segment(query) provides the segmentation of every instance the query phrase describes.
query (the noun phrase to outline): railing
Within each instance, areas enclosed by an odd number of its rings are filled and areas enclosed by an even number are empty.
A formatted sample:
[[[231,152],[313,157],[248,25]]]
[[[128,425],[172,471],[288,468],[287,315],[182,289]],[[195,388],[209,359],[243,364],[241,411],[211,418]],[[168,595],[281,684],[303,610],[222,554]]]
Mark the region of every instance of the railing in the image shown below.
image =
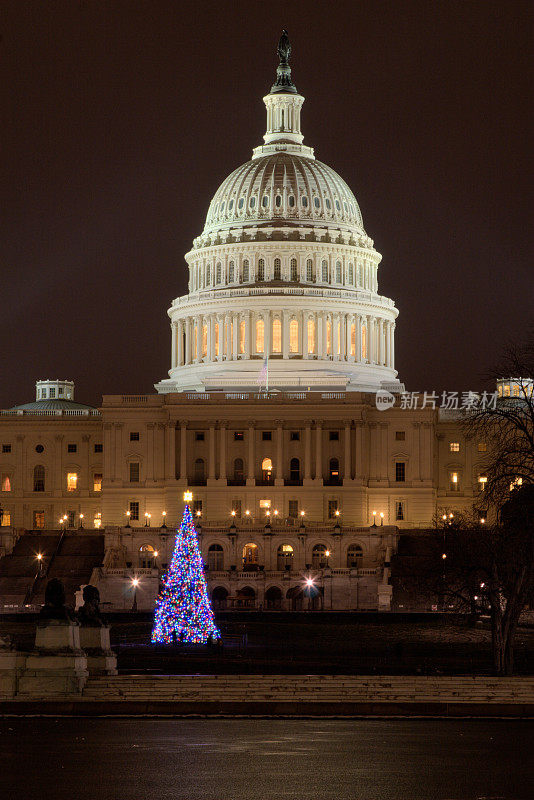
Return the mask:
[[[81,416],[90,417],[88,416],[100,417],[101,413],[96,409],[91,410],[89,409],[51,409],[8,409],[6,410],[0,410],[0,415],[9,416]]]

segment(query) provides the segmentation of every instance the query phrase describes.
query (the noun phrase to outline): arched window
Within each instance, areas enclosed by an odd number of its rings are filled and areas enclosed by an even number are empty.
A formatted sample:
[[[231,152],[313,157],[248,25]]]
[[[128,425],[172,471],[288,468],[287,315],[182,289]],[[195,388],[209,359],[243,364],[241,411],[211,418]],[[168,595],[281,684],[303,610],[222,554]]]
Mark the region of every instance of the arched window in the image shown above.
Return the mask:
[[[317,197],[315,197],[314,200],[314,205],[317,210],[321,209],[320,208],[320,199]]]
[[[269,205],[269,197],[266,195],[264,195],[262,199],[262,207],[265,209],[267,209]]]
[[[354,286],[354,268],[353,263],[349,264],[349,274],[348,281],[350,286]]]
[[[326,545],[322,544],[316,544],[312,550],[312,568],[317,569],[323,568],[327,566],[327,557],[326,555],[327,549]]]
[[[269,458],[264,458],[262,461],[262,480],[268,483],[272,482],[272,460]]]
[[[278,547],[277,554],[277,570],[280,571],[286,570],[290,571],[293,562],[294,552],[293,547],[288,544],[282,544]]]
[[[336,263],[335,272],[335,277],[336,283],[341,284],[342,280],[341,262],[337,261]]]
[[[361,356],[362,360],[366,360],[368,356],[367,337],[367,329],[365,325],[362,325],[361,332]]]
[[[350,352],[351,356],[356,356],[356,327],[355,323],[352,323],[350,329]]]
[[[253,195],[250,199],[250,208],[253,209],[255,208],[256,200],[256,199]]]
[[[249,263],[248,259],[244,259],[243,262],[243,282],[248,282],[249,280]]]
[[[274,318],[272,325],[272,353],[281,353],[281,339],[282,333],[281,320],[278,318]]]
[[[235,458],[233,468],[234,480],[240,482],[244,481],[244,462],[242,458]]]
[[[326,328],[327,340],[327,355],[331,355],[332,353],[332,325],[331,320],[327,320]]]
[[[222,271],[221,264],[222,263],[218,262],[216,268],[216,283],[220,285],[222,278]]]
[[[208,553],[208,567],[210,571],[222,571],[224,568],[224,554],[223,547],[219,544],[213,544],[209,546]]]
[[[239,353],[244,355],[245,349],[245,333],[246,327],[245,322],[243,319],[239,324]]]
[[[274,279],[276,280],[280,280],[281,278],[281,262],[280,258],[275,258],[274,261]]]
[[[348,549],[347,554],[347,568],[360,568],[362,562],[363,554],[361,546],[356,544],[351,544]]]
[[[205,461],[201,458],[197,458],[194,463],[194,480],[197,485],[202,484],[205,480]]]
[[[227,606],[228,590],[224,587],[219,586],[215,588],[212,593],[212,602],[214,610],[225,610]],[[209,553],[208,555],[208,562],[209,560]]]
[[[336,458],[331,458],[329,461],[329,477],[330,481],[334,482],[338,482],[340,479],[339,464],[339,460]]]
[[[242,552],[243,562],[243,566],[245,569],[249,565],[258,563],[258,548],[257,544],[253,543],[248,543],[244,545]]]
[[[277,194],[275,198],[275,204],[276,208],[280,208],[282,203],[282,200],[281,195]]]
[[[294,208],[295,204],[295,199],[293,195],[290,195],[288,198],[289,207],[292,208]]]
[[[234,261],[230,261],[229,264],[229,274],[228,279],[229,283],[233,283],[235,280],[235,266]]]
[[[315,321],[313,318],[309,318],[307,323],[308,349],[308,354],[314,354],[316,351],[316,332]]]
[[[202,339],[202,355],[203,357],[207,355],[207,325],[203,323],[202,328],[202,333],[201,331]]]
[[[155,551],[153,546],[149,544],[145,544],[140,547],[139,554],[140,568],[153,568],[155,565]]]
[[[264,281],[265,279],[265,262],[263,258],[260,258],[258,262],[258,275],[257,277],[258,281]]]
[[[296,482],[300,482],[300,462],[298,458],[292,458],[290,461],[290,480]]]
[[[326,260],[322,260],[322,282],[328,282],[328,264]]]
[[[298,277],[297,260],[296,258],[292,258],[290,262],[290,269],[291,273],[290,280],[294,282],[298,282]]]
[[[311,259],[307,259],[306,264],[306,279],[309,283],[314,281],[313,268],[313,260]]]
[[[256,320],[256,353],[264,353],[264,323],[263,319]]]
[[[303,195],[301,200],[302,204],[303,207],[306,208],[308,207],[308,200],[307,196]]]
[[[299,353],[299,325],[297,319],[292,319],[290,323],[289,331],[290,345],[290,353]]]
[[[45,470],[44,466],[40,465],[35,465],[33,473],[33,492],[45,492]]]
[[[282,606],[282,592],[279,588],[275,586],[271,586],[265,593],[265,608],[268,610],[281,610]]]
[[[206,269],[206,285],[210,285],[211,281],[211,264],[208,263]]]

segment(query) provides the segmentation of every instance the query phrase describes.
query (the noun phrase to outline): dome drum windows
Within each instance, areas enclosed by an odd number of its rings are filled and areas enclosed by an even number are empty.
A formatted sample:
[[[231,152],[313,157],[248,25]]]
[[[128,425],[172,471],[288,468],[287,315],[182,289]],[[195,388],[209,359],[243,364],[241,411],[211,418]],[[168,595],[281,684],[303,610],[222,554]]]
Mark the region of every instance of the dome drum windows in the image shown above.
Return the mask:
[[[265,262],[263,258],[258,259],[258,269],[257,280],[260,281],[264,281],[265,279]]]
[[[275,207],[278,209],[280,209],[282,205],[282,198],[280,194],[277,194],[275,198]]]
[[[228,280],[229,283],[234,283],[235,281],[235,265],[234,261],[230,261],[229,263]]]
[[[290,264],[290,280],[293,282],[298,282],[298,265],[297,260],[296,258],[292,258]]]
[[[312,259],[307,259],[306,264],[306,281],[312,283],[310,282],[314,282],[313,261]]]
[[[274,280],[281,280],[281,259],[279,258],[275,258],[274,261],[274,272],[273,274]]]
[[[242,279],[243,283],[249,282],[250,278],[250,274],[249,261],[248,259],[244,259],[243,262]]]
[[[324,284],[328,282],[328,262],[325,260],[322,261],[321,272],[321,280]]]

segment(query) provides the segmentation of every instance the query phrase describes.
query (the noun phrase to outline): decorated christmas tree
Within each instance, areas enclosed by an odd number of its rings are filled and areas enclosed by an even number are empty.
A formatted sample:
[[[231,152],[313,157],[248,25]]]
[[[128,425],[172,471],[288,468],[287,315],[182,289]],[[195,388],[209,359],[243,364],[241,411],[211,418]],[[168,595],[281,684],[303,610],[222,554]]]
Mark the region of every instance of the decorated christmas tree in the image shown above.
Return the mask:
[[[173,557],[168,571],[163,579],[161,592],[157,600],[151,640],[154,643],[203,643],[221,638],[216,626],[208,594],[197,536],[189,506],[186,504],[181,525],[177,532]],[[191,493],[184,493],[185,501],[192,499]]]

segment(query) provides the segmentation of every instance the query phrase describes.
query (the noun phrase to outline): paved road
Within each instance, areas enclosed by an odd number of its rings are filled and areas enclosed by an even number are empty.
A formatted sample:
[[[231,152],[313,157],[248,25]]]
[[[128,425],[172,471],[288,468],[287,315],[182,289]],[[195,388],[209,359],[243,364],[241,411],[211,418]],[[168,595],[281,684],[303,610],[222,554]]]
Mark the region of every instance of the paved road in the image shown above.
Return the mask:
[[[534,768],[532,763],[534,721],[479,720],[264,720],[22,719],[0,719],[0,797],[6,800],[466,800],[505,798],[509,800],[531,800],[534,795]]]

